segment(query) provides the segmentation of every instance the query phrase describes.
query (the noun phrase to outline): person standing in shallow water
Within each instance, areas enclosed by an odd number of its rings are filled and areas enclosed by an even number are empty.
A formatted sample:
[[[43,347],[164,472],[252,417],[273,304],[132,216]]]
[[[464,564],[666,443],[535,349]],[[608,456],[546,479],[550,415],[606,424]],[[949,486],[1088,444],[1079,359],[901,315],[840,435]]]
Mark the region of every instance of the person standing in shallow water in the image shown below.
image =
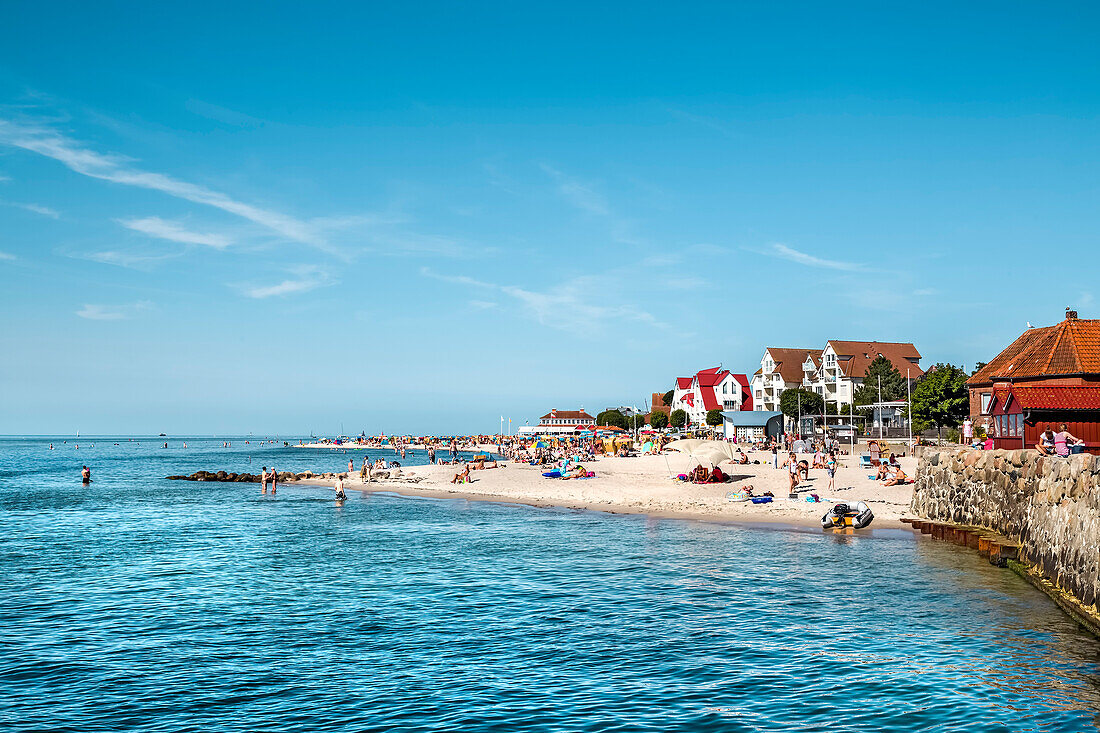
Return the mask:
[[[275,495],[277,486],[278,473],[274,466],[271,471],[271,492],[273,496]]]
[[[83,465],[81,475],[83,484],[89,484],[91,481],[91,473],[89,468],[85,465]]]
[[[268,476],[266,466],[263,466],[261,474],[261,493],[266,494],[267,488]]]

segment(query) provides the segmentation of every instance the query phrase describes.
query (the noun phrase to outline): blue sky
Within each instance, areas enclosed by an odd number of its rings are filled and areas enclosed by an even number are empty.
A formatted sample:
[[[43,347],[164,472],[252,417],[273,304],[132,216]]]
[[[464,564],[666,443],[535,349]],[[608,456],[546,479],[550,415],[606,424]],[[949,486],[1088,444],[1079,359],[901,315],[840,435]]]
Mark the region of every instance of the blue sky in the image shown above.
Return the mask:
[[[1091,4],[956,3],[884,4],[727,3],[683,8],[661,4],[207,4],[10,2],[0,39],[0,433],[113,432],[492,431],[503,414],[519,426],[550,409],[639,403],[680,375],[717,364],[752,373],[765,346],[821,346],[827,338],[914,341],[928,363],[986,361],[1030,323],[1057,323],[1066,305],[1095,317],[1100,147],[1100,18]]]

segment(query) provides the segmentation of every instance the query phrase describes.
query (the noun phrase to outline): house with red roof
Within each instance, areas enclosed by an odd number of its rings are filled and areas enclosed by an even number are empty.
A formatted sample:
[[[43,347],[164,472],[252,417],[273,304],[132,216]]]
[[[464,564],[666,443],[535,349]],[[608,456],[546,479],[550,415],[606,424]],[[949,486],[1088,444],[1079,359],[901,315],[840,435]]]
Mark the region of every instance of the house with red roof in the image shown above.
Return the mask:
[[[690,425],[704,425],[707,411],[715,409],[726,411],[753,410],[753,401],[748,377],[744,374],[734,374],[718,366],[700,371],[691,377],[681,377],[677,378],[672,401],[671,410],[683,409],[687,414]]]
[[[1100,319],[1079,319],[1076,311],[1067,309],[1065,320],[1057,325],[1029,329],[968,379],[971,419],[975,425],[984,427],[994,441],[994,447],[1007,449],[1032,448],[1038,443],[1040,433],[1051,424],[1056,431],[1064,421],[1069,432],[1085,441],[1088,452],[1100,454]]]
[[[919,364],[921,356],[913,343],[892,342],[828,340],[822,349],[787,348],[769,347],[765,349],[760,368],[753,377],[752,386],[755,410],[780,411],[780,398],[784,390],[798,387],[817,392],[828,403],[832,403],[843,413],[842,407],[853,403],[855,391],[861,386],[868,367],[877,357],[882,356],[889,360],[902,376],[914,383],[925,373]]]

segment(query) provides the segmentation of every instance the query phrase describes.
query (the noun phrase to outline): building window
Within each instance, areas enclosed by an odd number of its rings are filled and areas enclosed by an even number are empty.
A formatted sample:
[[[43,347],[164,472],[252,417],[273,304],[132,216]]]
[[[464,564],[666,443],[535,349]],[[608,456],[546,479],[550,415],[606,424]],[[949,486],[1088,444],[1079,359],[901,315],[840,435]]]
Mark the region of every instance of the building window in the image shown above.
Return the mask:
[[[991,393],[985,392],[987,393],[981,393],[980,398],[980,410],[982,414],[988,414],[990,404],[992,397]]]

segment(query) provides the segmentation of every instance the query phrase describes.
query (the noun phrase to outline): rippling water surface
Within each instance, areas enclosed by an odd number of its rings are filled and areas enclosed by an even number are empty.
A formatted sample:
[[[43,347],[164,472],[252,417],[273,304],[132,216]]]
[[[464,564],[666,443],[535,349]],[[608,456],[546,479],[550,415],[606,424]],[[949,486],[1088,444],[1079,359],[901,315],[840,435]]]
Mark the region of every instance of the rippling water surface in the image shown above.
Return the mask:
[[[5,730],[158,730],[657,731],[918,730],[962,731],[1093,730],[1100,712],[1099,647],[1042,595],[1008,571],[993,569],[970,552],[900,532],[868,537],[771,530],[504,505],[351,494],[340,508],[324,490],[284,487],[274,499],[251,485],[165,481],[164,475],[207,469],[337,470],[348,455],[207,441],[126,443],[102,438],[45,450],[48,440],[0,440],[0,725]],[[93,467],[95,481],[85,489],[78,480],[82,462]]]

